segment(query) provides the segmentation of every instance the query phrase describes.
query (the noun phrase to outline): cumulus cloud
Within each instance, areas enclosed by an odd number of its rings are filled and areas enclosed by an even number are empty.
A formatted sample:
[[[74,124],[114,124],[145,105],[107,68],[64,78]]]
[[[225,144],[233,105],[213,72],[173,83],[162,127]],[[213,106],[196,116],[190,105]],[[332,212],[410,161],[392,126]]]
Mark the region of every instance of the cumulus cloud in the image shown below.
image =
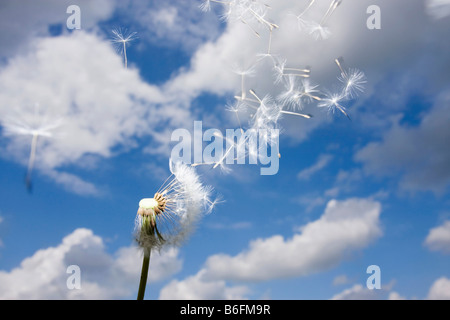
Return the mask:
[[[204,279],[205,270],[202,270],[195,275],[182,280],[173,280],[160,291],[159,299],[164,300],[202,300],[206,299],[221,300],[238,300],[247,299],[250,292],[249,288],[245,286],[228,286],[224,280],[209,281]]]
[[[396,281],[392,281],[378,290],[376,289],[371,290],[360,284],[356,284],[349,288],[344,290],[341,292],[334,295],[331,299],[334,300],[405,300],[410,298],[404,296],[393,290],[394,282]],[[450,279],[444,277],[440,277],[433,282],[429,290],[427,296],[423,299],[434,300],[450,300]]]
[[[395,281],[391,281],[391,282],[383,286],[379,289],[368,289],[367,287],[360,284],[356,284],[349,288],[344,290],[341,292],[334,295],[330,300],[405,300],[405,297],[401,296],[398,292],[392,290],[394,285]]]
[[[35,123],[57,119],[62,122],[51,138],[43,137],[39,142],[36,161],[36,168],[48,173],[58,182],[66,186],[73,182],[77,185],[88,183],[78,181],[72,176],[62,173],[61,168],[67,165],[76,164],[81,159],[89,155],[105,158],[111,157],[121,150],[127,150],[137,146],[134,139],[145,135],[158,137],[163,123],[166,129],[185,125],[190,118],[190,112],[180,99],[178,103],[174,103],[168,112],[161,104],[177,97],[166,98],[159,88],[148,84],[141,80],[136,69],[124,69],[121,59],[114,51],[110,44],[98,36],[80,31],[70,35],[52,38],[42,38],[34,43],[32,50],[11,59],[6,67],[0,70],[0,121],[3,125]],[[10,136],[3,146],[3,154],[26,165],[31,141],[23,136]],[[151,143],[158,147],[160,140],[155,139]],[[85,189],[97,193],[93,186]],[[164,140],[161,145],[169,145],[169,140]],[[37,113],[35,104],[40,104]]]
[[[450,300],[450,279],[449,279],[445,277],[440,277],[442,278],[437,279],[432,285],[429,291],[428,296],[427,298],[431,300]]]
[[[161,297],[191,298],[206,297],[210,294],[221,299],[231,299],[237,294],[244,297],[250,293],[248,287],[228,285],[226,281],[249,283],[257,281],[267,281],[275,279],[305,276],[330,269],[351,256],[353,252],[364,249],[382,234],[379,218],[381,211],[380,203],[365,199],[350,199],[345,201],[339,201],[333,200],[329,202],[323,215],[317,220],[307,224],[299,229],[299,233],[288,240],[279,235],[252,241],[247,249],[234,256],[223,254],[216,254],[209,257],[205,263],[204,267],[195,275],[182,280],[175,280],[161,290]],[[217,292],[223,292],[218,297]]]
[[[391,292],[390,292],[388,296],[388,300],[406,300],[406,298],[398,293],[399,292],[393,291]]]
[[[76,32],[70,36],[65,33],[58,37],[48,38],[48,25],[65,19],[65,1],[53,6],[53,1],[44,1],[38,5],[27,2],[26,11],[20,14],[21,7],[15,4],[2,11],[5,19],[0,19],[4,23],[11,22],[11,17],[23,17],[26,26],[19,30],[11,29],[11,38],[20,38],[26,45],[9,58],[8,63],[0,73],[0,118],[8,108],[20,108],[22,113],[37,102],[51,115],[62,116],[66,121],[64,126],[65,138],[42,142],[39,163],[51,172],[61,172],[58,167],[74,163],[87,153],[109,158],[115,149],[135,147],[135,136],[151,135],[151,147],[144,149],[152,153],[169,155],[170,133],[173,128],[190,126],[192,118],[191,102],[206,92],[232,98],[240,89],[240,77],[232,72],[232,66],[246,67],[258,61],[258,54],[267,51],[269,32],[253,22],[252,27],[258,30],[260,37],[256,37],[251,29],[240,21],[230,21],[222,24],[215,12],[202,13],[196,5],[172,1],[150,4],[139,4],[105,0],[99,3],[81,3],[85,31],[111,16],[114,11],[124,19],[133,13],[134,23],[142,28],[144,37],[150,34],[155,39],[189,47],[192,54],[189,65],[175,72],[170,80],[158,87],[150,85],[139,79],[138,70],[124,70],[117,54],[111,51],[108,43],[94,34]],[[366,28],[367,7],[373,3],[369,0],[343,2],[328,21],[332,36],[325,41],[316,41],[306,33],[299,30],[294,14],[304,10],[304,3],[272,2],[267,17],[279,25],[272,38],[272,52],[287,60],[288,67],[312,67],[312,82],[319,84],[320,91],[335,86],[339,72],[333,60],[343,55],[349,65],[362,69],[370,79],[367,97],[375,94],[375,84],[407,65],[417,66],[428,75],[435,73],[433,79],[444,79],[448,76],[439,65],[448,58],[444,55],[427,59],[425,47],[438,46],[436,52],[446,52],[440,39],[443,32],[425,20],[422,1],[410,0],[406,14],[403,3],[382,0],[382,30],[371,31]],[[315,109],[315,118],[310,121],[285,116],[283,127],[285,135],[297,142],[302,141],[315,129],[328,120],[326,114]],[[251,80],[246,89],[252,88],[262,95],[267,93],[276,96],[281,89],[274,84],[273,68],[266,59],[258,64],[258,76]],[[28,145],[15,141],[8,144],[6,150],[24,163]],[[327,3],[315,3],[307,17],[319,21],[327,9]],[[389,95],[384,92],[382,102],[377,109],[390,109]],[[59,176],[59,181],[67,181],[69,176]],[[28,37],[21,37],[22,29]],[[88,190],[97,191],[91,186]],[[43,30],[36,33],[31,30]]]
[[[107,253],[103,240],[88,229],[81,228],[74,231],[62,239],[61,243],[54,247],[39,250],[29,257],[23,260],[19,266],[9,271],[0,271],[0,299],[113,299],[126,298],[135,292],[140,274],[140,268],[142,261],[142,253],[134,246],[119,248],[113,255]],[[166,278],[179,271],[182,263],[179,258],[177,249],[170,249],[160,254],[156,253],[152,255],[152,271],[149,275],[149,281],[158,281]],[[80,277],[81,289],[68,290],[67,281],[71,274],[67,272],[67,268],[72,265],[80,267]]]
[[[425,13],[422,0],[410,0],[405,11],[405,3],[385,0],[378,1],[382,14],[382,29],[373,31],[367,28],[367,8],[374,3],[368,0],[342,2],[328,22],[332,34],[328,40],[316,41],[306,32],[299,29],[295,15],[304,10],[304,3],[275,1],[271,3],[266,18],[280,26],[273,32],[271,40],[271,52],[281,59],[285,59],[288,67],[311,67],[311,81],[319,86],[320,92],[333,91],[338,81],[339,71],[333,60],[340,56],[344,56],[347,65],[361,69],[366,73],[368,80],[366,91],[356,106],[362,110],[360,115],[358,110],[350,110],[357,120],[372,128],[375,124],[385,125],[387,121],[386,114],[391,114],[393,110],[405,110],[406,106],[398,101],[405,101],[412,91],[438,90],[449,76],[444,66],[448,64],[448,58],[445,54],[431,55],[429,48],[435,48],[434,52],[447,52],[448,46],[443,29],[429,21]],[[257,77],[247,78],[245,90],[252,88],[261,95],[270,94],[275,97],[283,90],[282,85],[274,85],[274,71],[269,59],[258,58],[258,54],[267,52],[269,32],[257,23],[248,25],[230,18],[219,37],[201,45],[191,58],[190,67],[181,69],[166,85],[173,92],[182,92],[186,98],[191,100],[205,92],[230,97],[241,92],[240,77],[232,72],[234,65],[244,68],[255,64]],[[285,116],[283,120],[283,135],[298,143],[306,139],[313,130],[328,122],[329,118],[326,113],[316,108],[306,108],[315,117],[309,121]],[[319,20],[326,11],[329,4],[325,2],[316,2],[308,14],[308,19]],[[202,14],[209,18],[215,12],[208,12]],[[426,79],[425,86],[419,81],[410,79]],[[252,27],[258,32],[261,37],[255,37]],[[399,79],[393,80],[393,74],[398,74]],[[213,3],[212,7],[221,7]],[[376,108],[368,107],[376,104]]]
[[[425,240],[424,244],[432,251],[439,251],[445,254],[450,254],[450,221],[446,221],[441,225],[431,229]]]
[[[139,34],[140,39],[145,42],[150,43],[159,47],[165,47],[181,49],[189,53],[195,50],[205,42],[213,40],[219,36],[220,32],[220,22],[212,16],[202,15],[197,5],[191,2],[181,2],[176,0],[144,2],[128,1],[116,1],[118,14],[128,23],[134,25]]]
[[[331,300],[376,300],[380,299],[381,295],[381,290],[372,289],[374,290],[372,290],[365,287],[359,284],[356,284],[350,288],[346,289],[340,293],[337,294],[332,297]]]
[[[209,275],[213,278],[241,281],[263,281],[271,279],[304,276],[329,269],[337,265],[350,256],[351,252],[365,248],[376,239],[381,236],[381,229],[379,221],[379,216],[381,212],[381,206],[379,202],[363,199],[351,199],[343,202],[333,200],[329,201],[324,213],[321,218],[300,228],[298,233],[288,240],[279,235],[264,239],[258,239],[251,242],[249,248],[235,256],[231,256],[224,254],[217,254],[207,259],[206,266]]]
[[[67,32],[66,21],[70,15],[66,13],[68,6],[75,4],[71,0],[44,0],[37,2],[33,0],[24,0],[20,2],[14,1],[6,1],[2,3],[2,9],[0,12],[0,28],[5,31],[0,36],[0,41],[2,45],[0,49],[0,58],[10,58],[22,50],[27,47],[28,43],[36,37],[47,36],[51,34],[50,30],[50,26],[58,26],[59,32]],[[83,29],[91,29],[96,26],[99,22],[108,19],[114,11],[116,2],[108,0],[99,0],[94,2],[89,0],[82,0],[75,3],[81,8],[82,26]]]

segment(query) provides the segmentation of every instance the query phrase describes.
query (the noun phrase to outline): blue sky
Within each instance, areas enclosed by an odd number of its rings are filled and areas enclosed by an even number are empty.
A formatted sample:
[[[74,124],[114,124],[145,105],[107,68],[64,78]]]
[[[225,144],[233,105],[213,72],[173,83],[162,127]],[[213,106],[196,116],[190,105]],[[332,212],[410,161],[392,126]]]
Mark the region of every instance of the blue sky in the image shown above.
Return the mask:
[[[195,167],[205,184],[212,186],[224,201],[201,220],[194,233],[183,246],[152,253],[146,299],[450,299],[450,148],[449,46],[446,35],[450,21],[450,2],[446,0],[344,0],[325,22],[330,33],[326,39],[315,39],[310,26],[320,21],[332,1],[317,1],[305,13],[301,31],[296,17],[307,7],[309,1],[256,1],[253,8],[264,9],[264,18],[279,26],[273,30],[270,51],[290,68],[311,68],[310,80],[322,95],[337,89],[340,71],[334,60],[342,56],[348,68],[356,68],[366,74],[365,92],[343,103],[352,121],[338,111],[331,115],[311,102],[303,111],[314,115],[311,119],[285,114],[278,122],[280,155],[278,173],[262,176],[258,165],[229,164],[226,171],[210,166]],[[225,109],[241,94],[241,77],[232,70],[255,65],[255,76],[245,78],[245,89],[276,97],[285,90],[282,83],[274,83],[274,70],[268,59],[258,61],[258,54],[268,52],[269,28],[249,14],[220,19],[226,8],[211,0],[211,11],[200,10],[201,1],[77,1],[81,11],[81,30],[68,30],[66,26],[68,1],[3,1],[0,12],[1,37],[0,64],[0,299],[134,299],[137,293],[142,256],[133,241],[133,227],[140,198],[151,197],[168,176],[173,131],[180,128],[192,130],[194,121],[202,121],[204,130],[212,127],[222,131],[239,128],[235,115]],[[32,176],[33,192],[27,192],[25,181],[32,136],[8,134],[8,124],[19,121],[41,124],[61,123],[49,137],[39,137]],[[135,32],[138,38],[127,46],[128,68],[124,67],[123,55],[112,43],[114,28]],[[71,290],[66,287],[68,265],[79,265],[81,272],[81,290]],[[367,266],[378,265],[381,271],[381,290],[367,289]],[[374,4],[380,8],[381,29],[369,30],[367,8]],[[240,114],[244,128],[248,124],[248,114]],[[234,1],[243,6],[247,1]]]

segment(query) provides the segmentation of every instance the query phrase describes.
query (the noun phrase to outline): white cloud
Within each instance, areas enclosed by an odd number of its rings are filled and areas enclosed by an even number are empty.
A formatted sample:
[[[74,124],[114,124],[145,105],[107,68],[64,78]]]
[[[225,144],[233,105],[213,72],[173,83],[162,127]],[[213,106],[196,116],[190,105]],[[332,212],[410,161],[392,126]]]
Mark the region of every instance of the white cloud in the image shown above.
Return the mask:
[[[407,299],[403,296],[401,296],[398,292],[392,291],[394,292],[390,292],[388,298],[390,300],[405,300]]]
[[[432,285],[429,291],[428,296],[427,298],[431,300],[450,300],[450,279],[449,279],[445,277],[440,277],[442,278],[437,279]]]
[[[342,202],[334,200],[328,202],[325,212],[321,218],[300,228],[300,232],[288,240],[279,235],[264,239],[258,239],[251,242],[249,248],[235,256],[231,256],[224,254],[217,254],[208,258],[206,263],[207,275],[215,279],[224,279],[236,281],[263,281],[272,279],[304,276],[329,269],[337,265],[343,260],[349,257],[353,251],[361,250],[366,247],[381,235],[381,229],[379,221],[379,216],[381,212],[381,207],[380,203],[364,199],[350,199]]]
[[[250,291],[246,286],[227,286],[226,282],[222,280],[211,281],[203,279],[205,271],[201,270],[196,275],[188,277],[183,280],[173,280],[160,291],[159,299],[164,300],[203,300],[207,299],[220,300],[229,300],[246,299]]]
[[[445,37],[440,27],[431,23],[424,13],[422,0],[408,0],[408,10],[404,11],[405,5],[402,1],[379,0],[377,4],[382,8],[382,29],[373,31],[366,28],[367,7],[374,3],[368,0],[342,2],[328,22],[332,35],[327,41],[316,41],[306,34],[298,30],[296,19],[290,13],[300,13],[304,8],[304,3],[275,1],[271,4],[266,17],[280,26],[273,33],[271,50],[286,59],[288,67],[300,67],[311,66],[311,81],[320,85],[319,90],[333,89],[336,84],[339,71],[333,60],[339,56],[343,56],[348,65],[362,69],[368,76],[367,93],[361,97],[359,105],[377,105],[374,109],[365,108],[363,114],[350,110],[357,120],[374,126],[374,123],[385,124],[387,120],[386,113],[391,114],[393,109],[404,110],[405,106],[392,101],[404,101],[414,87],[412,78],[416,79],[418,73],[422,79],[430,79],[427,83],[431,88],[435,83],[441,85],[448,76],[443,66],[448,63],[448,56],[442,55],[437,59],[429,54],[429,46],[436,47],[436,52],[447,52]],[[231,72],[233,65],[248,66],[258,60],[257,54],[267,52],[269,32],[256,23],[252,26],[259,32],[260,38],[256,37],[250,27],[240,21],[228,21],[224,31],[216,40],[201,45],[191,58],[190,68],[182,69],[166,84],[171,92],[181,94],[188,99],[193,99],[204,92],[230,97],[241,92],[239,77]],[[308,121],[301,119],[285,116],[282,125],[284,135],[296,143],[305,140],[312,131],[328,121],[327,114],[314,108],[307,108],[315,117]],[[246,80],[245,91],[251,88],[262,95],[268,93],[275,96],[281,92],[282,88],[273,84],[273,70],[267,58],[266,63],[258,63],[256,70],[256,77]],[[320,21],[329,4],[325,2],[316,2],[312,8],[309,17]],[[404,83],[391,84],[392,73],[399,74]],[[215,13],[209,12],[203,14],[208,17]],[[417,88],[425,91],[425,86]],[[211,4],[217,8],[221,5]],[[392,90],[394,84],[397,90]]]
[[[344,290],[339,293],[334,295],[331,300],[384,300],[388,299],[391,300],[403,300],[404,298],[400,296],[397,292],[391,291],[396,281],[391,281],[385,285],[384,285],[379,289],[368,289],[367,287],[360,284],[356,284],[349,288]]]
[[[173,0],[145,2],[127,1],[117,1],[118,11],[128,24],[132,24],[138,30],[140,39],[144,41],[160,47],[165,47],[181,49],[190,53],[195,50],[203,43],[209,40],[215,39],[219,34],[220,22],[211,15],[203,15],[196,3]]]
[[[150,142],[157,149],[168,144],[169,139],[161,141],[157,139],[164,124],[165,130],[175,127],[184,126],[189,122],[190,112],[182,100],[172,96],[168,97],[158,88],[142,81],[136,69],[125,69],[120,57],[116,54],[109,43],[94,35],[80,31],[68,36],[37,39],[29,51],[10,60],[7,66],[0,71],[0,121],[4,124],[12,118],[16,121],[31,122],[62,118],[62,125],[57,128],[53,137],[40,139],[36,156],[36,168],[47,174],[66,187],[75,184],[74,189],[98,194],[98,190],[91,184],[62,171],[64,166],[76,164],[88,155],[94,155],[100,158],[107,158],[122,150],[127,150],[137,146],[134,138],[146,135],[157,138]],[[26,165],[28,157],[31,139],[23,136],[10,136],[4,147],[3,154]],[[165,109],[162,105],[171,99],[178,102]],[[39,112],[37,115],[35,104],[39,103]],[[167,147],[160,150],[167,156]]]
[[[337,294],[332,297],[331,300],[372,300],[379,299],[379,290],[371,290],[359,284],[355,284],[354,286],[348,289],[346,289],[340,293]]]
[[[439,251],[445,254],[450,254],[450,221],[445,221],[442,225],[431,229],[425,240],[424,244],[432,251]]]
[[[339,293],[334,295],[331,299],[334,300],[381,300],[404,300],[409,299],[395,291],[392,291],[395,281],[392,281],[378,290],[377,289],[371,290],[360,284],[355,284],[350,288],[346,289]],[[442,277],[434,281],[429,290],[428,294],[424,299],[433,300],[450,300],[450,278]]]
[[[433,18],[437,19],[441,19],[446,17],[450,15],[450,1],[448,0],[426,0],[426,7],[428,14],[430,14]]]
[[[223,33],[219,35],[219,18],[212,12],[202,14],[196,5],[173,1],[150,5],[105,0],[99,4],[82,4],[83,19],[87,19],[86,28],[110,17],[114,9],[124,20],[132,15],[138,25],[154,32],[141,35],[154,34],[157,42],[166,39],[171,43],[197,49],[192,55],[189,67],[178,70],[169,81],[158,87],[146,84],[139,78],[137,70],[123,70],[119,57],[98,37],[81,32],[50,39],[40,37],[37,41],[30,41],[37,35],[30,30],[43,30],[53,21],[64,21],[67,15],[59,16],[60,4],[49,11],[52,16],[32,15],[31,1],[22,19],[27,23],[25,45],[0,73],[0,104],[0,117],[4,116],[5,109],[19,106],[21,112],[38,101],[51,115],[61,115],[67,118],[64,128],[65,138],[45,141],[38,163],[54,171],[66,164],[72,164],[88,153],[110,158],[115,147],[128,149],[134,146],[134,137],[146,134],[152,136],[149,152],[168,155],[171,128],[188,127],[192,119],[190,103],[204,92],[230,96],[240,91],[240,77],[231,71],[231,65],[247,65],[255,60],[257,54],[267,50],[269,32],[258,28],[261,38],[256,38],[248,26],[239,21],[225,24]],[[300,3],[273,2],[267,16],[280,26],[273,35],[272,50],[287,59],[289,66],[312,66],[312,80],[327,88],[336,83],[339,72],[333,61],[338,56],[344,56],[349,65],[362,68],[370,77],[368,92],[374,93],[372,86],[395,68],[400,69],[421,55],[423,44],[418,39],[427,39],[434,44],[439,43],[441,32],[434,32],[436,27],[423,20],[423,2],[416,0],[409,1],[407,15],[403,11],[403,4],[390,1],[380,1],[383,19],[382,30],[375,32],[366,29],[366,8],[373,3],[369,0],[343,3],[328,22],[333,34],[327,41],[316,41],[298,30],[296,21],[289,13],[301,12],[305,5]],[[312,121],[285,116],[283,127],[285,134],[296,142],[306,139],[311,131],[327,121],[324,113],[318,112]],[[273,71],[270,64],[258,64],[258,75],[248,83],[246,89],[252,88],[262,94],[269,93],[276,95],[281,89],[273,84]],[[444,68],[436,67],[447,57],[443,55],[438,61],[432,60],[417,65],[424,70],[433,70],[437,78],[442,78]],[[14,158],[25,162],[28,145],[23,142],[13,147],[12,141],[8,150]],[[319,20],[328,7],[324,2],[314,4],[309,17]],[[21,17],[19,5],[13,5],[1,21],[10,21],[11,17]],[[53,2],[45,0],[36,12],[47,10]],[[10,30],[13,37],[20,38],[20,30]],[[423,26],[419,23],[410,25],[410,21],[422,21]],[[432,36],[417,36],[429,31]],[[41,36],[48,35],[46,31],[36,33]],[[45,22],[37,29],[39,19]],[[383,94],[383,102],[389,97]],[[164,123],[166,127],[157,126]]]
[[[25,48],[32,39],[37,36],[41,37],[49,35],[49,26],[58,24],[62,26],[61,30],[63,33],[67,31],[66,22],[70,15],[66,13],[68,6],[73,5],[73,1],[69,0],[40,0],[39,2],[32,0],[13,1],[4,0],[2,3],[2,9],[0,12],[0,29],[4,31],[0,36],[0,41],[2,45],[0,49],[0,58],[8,58],[13,56],[21,50]],[[76,3],[80,8],[81,12],[81,28],[86,30],[94,27],[99,22],[108,19],[114,11],[115,7],[114,1],[106,0],[99,0],[95,1],[85,0],[81,0]]]
[[[113,299],[126,298],[137,291],[136,287],[139,281],[142,256],[139,250],[133,246],[119,248],[114,255],[107,254],[102,238],[96,235],[90,229],[76,229],[62,240],[57,246],[39,250],[29,257],[23,260],[19,266],[9,271],[0,271],[0,299]],[[181,267],[177,249],[171,249],[160,254],[156,253],[152,254],[151,271],[149,275],[149,281],[160,281],[179,271]],[[79,265],[80,271],[81,289],[68,290],[66,283],[67,279],[71,275],[66,272],[69,265]]]
[[[334,200],[329,202],[325,211],[321,218],[300,228],[298,233],[290,239],[285,239],[279,235],[252,241],[247,249],[235,256],[231,256],[224,254],[216,254],[208,258],[204,266],[198,273],[183,280],[174,280],[161,290],[160,298],[165,299],[239,299],[248,297],[250,291],[248,286],[228,285],[226,281],[241,282],[268,281],[274,279],[304,276],[332,268],[350,256],[352,252],[363,249],[380,236],[381,232],[379,217],[381,210],[381,205],[377,202],[364,199],[350,199],[342,202]]]

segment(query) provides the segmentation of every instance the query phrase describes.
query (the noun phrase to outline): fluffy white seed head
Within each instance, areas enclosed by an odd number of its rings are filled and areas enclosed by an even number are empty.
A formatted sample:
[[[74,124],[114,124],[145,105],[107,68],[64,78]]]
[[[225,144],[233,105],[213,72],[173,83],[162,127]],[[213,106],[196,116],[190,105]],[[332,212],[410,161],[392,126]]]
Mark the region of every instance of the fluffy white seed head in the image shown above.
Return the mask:
[[[201,182],[194,168],[180,162],[173,163],[171,160],[170,164],[171,176],[161,187],[155,194],[154,198],[147,198],[140,200],[135,229],[137,242],[143,248],[155,248],[159,249],[166,245],[180,245],[194,229],[196,224],[204,214],[211,212],[212,206],[217,203],[209,199],[212,192],[212,188],[204,186]]]

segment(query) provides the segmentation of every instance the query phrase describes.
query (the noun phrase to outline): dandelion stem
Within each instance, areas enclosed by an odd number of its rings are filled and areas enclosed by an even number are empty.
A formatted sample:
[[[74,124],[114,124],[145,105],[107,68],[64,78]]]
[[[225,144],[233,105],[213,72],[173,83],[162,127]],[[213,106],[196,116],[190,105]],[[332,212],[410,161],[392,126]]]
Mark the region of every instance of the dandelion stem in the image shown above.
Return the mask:
[[[341,1],[342,0],[333,0],[330,5],[327,11],[323,17],[320,23],[320,26],[324,26],[326,22],[331,16],[339,5],[340,5]]]
[[[127,42],[123,41],[123,46],[124,60],[125,68],[127,68],[127,58],[126,47],[126,43]]]
[[[150,260],[151,249],[149,248],[144,248],[144,254],[142,268],[140,280],[139,290],[138,291],[137,300],[143,300],[144,298],[149,268]]]
[[[285,111],[287,110],[281,110],[281,113],[292,115],[300,116],[308,119],[312,118],[312,115],[299,113],[295,112]]]
[[[241,18],[240,21],[248,26],[255,34],[258,38],[260,38],[260,34],[249,24],[248,25],[247,21]]]
[[[212,2],[218,3],[226,5],[230,5],[230,1],[225,1],[213,0],[209,0]]]
[[[241,77],[241,85],[242,99],[245,99],[246,95],[244,82],[244,74],[242,74]]]
[[[316,0],[311,0],[308,5],[298,16],[299,17],[300,17],[304,14],[311,8],[315,1]]]
[[[336,59],[335,58],[335,63],[336,63],[338,67],[341,72],[342,76],[348,81],[348,77],[347,73],[344,69],[343,64],[342,66],[343,58],[341,57]]]
[[[28,163],[26,179],[26,185],[29,191],[31,188],[31,175],[34,164],[36,152],[37,144],[38,139],[39,135],[35,133],[32,138],[30,154]]]
[[[296,76],[305,78],[309,78],[311,76],[308,74],[304,74],[288,73],[283,73],[283,76]]]

